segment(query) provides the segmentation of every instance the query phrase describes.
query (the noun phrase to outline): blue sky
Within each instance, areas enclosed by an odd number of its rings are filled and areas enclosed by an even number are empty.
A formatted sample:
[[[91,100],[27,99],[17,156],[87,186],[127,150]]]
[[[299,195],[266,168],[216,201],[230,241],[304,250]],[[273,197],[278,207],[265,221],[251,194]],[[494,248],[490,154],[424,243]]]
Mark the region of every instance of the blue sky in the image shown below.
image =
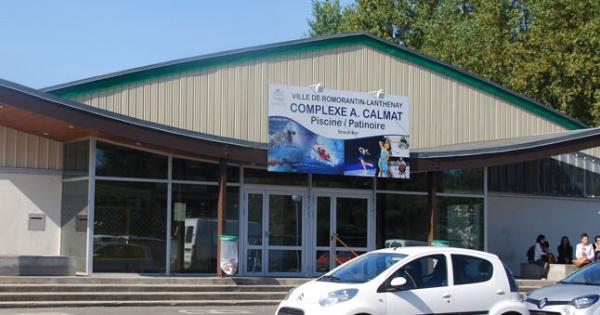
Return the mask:
[[[290,40],[304,37],[308,29],[307,19],[311,17],[311,0],[223,0],[208,1],[200,0],[79,0],[0,0],[0,78],[12,81],[32,87],[39,88],[124,69],[180,58],[268,43]]]

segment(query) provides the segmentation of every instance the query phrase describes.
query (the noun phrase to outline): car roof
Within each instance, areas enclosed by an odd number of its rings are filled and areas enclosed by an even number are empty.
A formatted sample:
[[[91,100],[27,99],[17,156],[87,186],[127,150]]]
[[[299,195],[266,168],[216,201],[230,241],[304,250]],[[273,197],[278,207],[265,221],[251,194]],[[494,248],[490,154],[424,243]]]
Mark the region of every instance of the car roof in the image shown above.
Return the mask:
[[[485,257],[489,259],[499,259],[496,255],[486,252],[469,249],[450,247],[423,246],[422,246],[411,246],[407,247],[401,247],[387,248],[376,250],[370,253],[397,253],[412,256],[430,253],[460,254],[469,255],[473,255],[478,256]]]

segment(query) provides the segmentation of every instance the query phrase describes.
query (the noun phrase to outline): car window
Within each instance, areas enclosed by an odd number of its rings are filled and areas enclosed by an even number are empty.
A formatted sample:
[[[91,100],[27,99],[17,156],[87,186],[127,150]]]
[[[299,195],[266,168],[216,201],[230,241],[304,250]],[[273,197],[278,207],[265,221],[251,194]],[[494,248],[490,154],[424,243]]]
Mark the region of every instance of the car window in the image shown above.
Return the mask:
[[[593,285],[597,286],[600,285],[600,262],[596,262],[581,269],[564,279],[561,283],[570,284],[576,284]]]
[[[454,280],[454,285],[459,285],[476,283],[485,282],[491,279],[493,274],[493,266],[489,261],[476,257],[464,255],[456,255],[452,254],[452,261]]]
[[[363,283],[371,280],[407,256],[403,254],[391,253],[373,253],[360,256],[352,260],[338,269],[318,279],[320,281],[343,282],[348,283]]]
[[[404,277],[407,281],[406,285],[401,289],[406,290],[419,289],[448,286],[448,278],[446,258],[444,255],[432,255],[417,259],[407,264],[394,273],[394,274],[390,279],[397,277]]]

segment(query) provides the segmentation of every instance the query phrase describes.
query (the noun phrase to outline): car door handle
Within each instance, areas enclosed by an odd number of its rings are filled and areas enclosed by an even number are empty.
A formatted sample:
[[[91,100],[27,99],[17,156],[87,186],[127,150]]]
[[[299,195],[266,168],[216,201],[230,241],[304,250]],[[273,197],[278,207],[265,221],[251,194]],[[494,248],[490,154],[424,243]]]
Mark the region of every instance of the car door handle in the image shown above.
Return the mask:
[[[505,293],[505,291],[501,289],[498,289],[496,292],[497,295],[504,295]]]
[[[446,293],[441,296],[446,299],[447,299],[451,298],[451,294],[447,293]]]

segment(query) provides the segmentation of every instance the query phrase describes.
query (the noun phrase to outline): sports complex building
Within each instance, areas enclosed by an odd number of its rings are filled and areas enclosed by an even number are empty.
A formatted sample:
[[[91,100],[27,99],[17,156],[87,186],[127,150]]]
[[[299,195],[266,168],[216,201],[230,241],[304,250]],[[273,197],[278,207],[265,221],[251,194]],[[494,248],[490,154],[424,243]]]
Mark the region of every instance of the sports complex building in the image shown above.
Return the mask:
[[[127,273],[215,275],[218,234],[239,235],[240,276],[315,276],[356,254],[379,248],[389,239],[418,241],[445,240],[452,246],[480,249],[495,253],[516,272],[537,234],[544,233],[555,250],[561,236],[568,235],[575,244],[581,231],[600,235],[600,131],[503,87],[439,61],[366,34],[345,34],[252,47],[162,63],[100,76],[38,90],[0,79],[0,255],[75,256],[79,273]],[[269,141],[268,109],[269,87],[273,84],[303,87],[318,85],[320,94],[331,90],[379,93],[406,97],[410,103],[410,179],[267,172]]]

